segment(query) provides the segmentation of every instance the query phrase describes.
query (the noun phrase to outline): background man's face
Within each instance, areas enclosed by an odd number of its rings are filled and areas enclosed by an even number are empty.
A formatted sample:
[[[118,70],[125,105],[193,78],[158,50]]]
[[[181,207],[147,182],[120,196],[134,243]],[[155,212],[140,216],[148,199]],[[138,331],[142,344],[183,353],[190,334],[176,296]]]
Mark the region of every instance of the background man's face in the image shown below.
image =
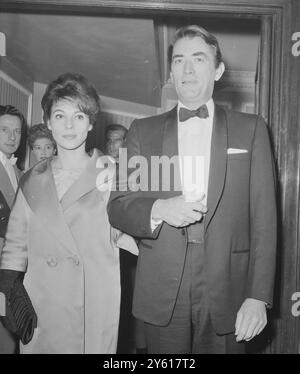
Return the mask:
[[[119,155],[119,148],[124,146],[125,140],[124,136],[124,132],[121,130],[112,130],[114,131],[109,131],[107,135],[107,154],[117,159]]]
[[[212,96],[215,81],[220,79],[224,71],[224,65],[222,62],[217,69],[215,66],[215,54],[213,48],[207,44],[201,37],[190,38],[186,37],[177,41],[174,46],[171,67],[171,79],[174,84],[179,99],[183,104],[192,109],[196,109],[201,105],[207,102]]]
[[[0,149],[7,157],[11,157],[11,156],[18,148],[20,143],[21,137],[21,125],[22,127],[21,121],[18,117],[13,115],[5,114],[0,117]]]

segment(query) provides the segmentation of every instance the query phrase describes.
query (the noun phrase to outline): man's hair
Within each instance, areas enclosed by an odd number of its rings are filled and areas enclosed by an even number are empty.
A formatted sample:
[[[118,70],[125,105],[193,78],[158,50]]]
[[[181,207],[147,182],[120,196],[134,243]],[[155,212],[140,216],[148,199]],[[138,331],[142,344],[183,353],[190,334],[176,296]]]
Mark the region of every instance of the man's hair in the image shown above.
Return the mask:
[[[26,120],[22,113],[15,107],[11,105],[4,105],[6,106],[0,105],[0,117],[4,115],[10,115],[15,116],[19,118],[21,123],[22,129],[22,131],[24,126],[26,129],[27,123],[26,125]]]
[[[105,137],[107,140],[108,133],[112,131],[123,131],[123,136],[125,140],[128,131],[127,128],[122,125],[118,124],[111,124],[107,126],[106,125],[105,132]]]
[[[222,56],[219,44],[217,38],[202,27],[195,25],[185,26],[180,28],[176,31],[174,36],[173,43],[169,46],[168,53],[168,58],[170,65],[172,62],[173,52],[173,48],[176,42],[180,39],[184,38],[188,38],[193,39],[191,38],[199,37],[203,39],[214,51],[215,55],[215,67],[218,67],[222,61]]]
[[[52,106],[61,99],[73,100],[77,103],[80,110],[84,113],[89,116],[90,122],[93,126],[100,111],[100,99],[95,88],[87,80],[83,75],[72,73],[65,73],[58,77],[48,85],[42,100],[41,104],[44,114],[43,118],[45,123],[50,119]]]
[[[28,143],[31,149],[33,149],[34,144],[37,139],[45,138],[49,139],[52,143],[54,147],[56,147],[56,143],[52,135],[52,133],[44,123],[40,123],[40,124],[33,125],[33,126],[29,128],[28,133]]]

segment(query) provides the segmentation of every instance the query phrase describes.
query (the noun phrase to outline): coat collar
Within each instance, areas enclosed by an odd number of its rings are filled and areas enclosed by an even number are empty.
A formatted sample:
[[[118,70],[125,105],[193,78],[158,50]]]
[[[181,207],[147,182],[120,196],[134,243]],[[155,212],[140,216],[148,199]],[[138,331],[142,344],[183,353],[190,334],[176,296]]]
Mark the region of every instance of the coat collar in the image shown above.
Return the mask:
[[[100,185],[108,182],[108,181],[113,179],[114,174],[115,166],[108,156],[106,156],[96,149],[94,149],[93,153],[89,161],[87,166],[83,172],[61,199],[61,204],[64,211],[84,195],[96,188],[100,189]],[[101,172],[106,177],[101,180]]]
[[[90,192],[96,188],[96,179],[99,172],[99,167],[97,170],[97,161],[100,156],[106,157],[96,150],[94,150],[93,154],[86,168],[77,180],[65,194],[60,203],[57,194],[51,166],[51,159],[44,160],[36,165],[25,174],[21,181],[20,186],[27,201],[31,209],[39,218],[47,228],[64,246],[68,250],[72,252],[76,252],[76,244],[71,233],[70,229],[65,220],[64,211],[77,201],[84,195]]]

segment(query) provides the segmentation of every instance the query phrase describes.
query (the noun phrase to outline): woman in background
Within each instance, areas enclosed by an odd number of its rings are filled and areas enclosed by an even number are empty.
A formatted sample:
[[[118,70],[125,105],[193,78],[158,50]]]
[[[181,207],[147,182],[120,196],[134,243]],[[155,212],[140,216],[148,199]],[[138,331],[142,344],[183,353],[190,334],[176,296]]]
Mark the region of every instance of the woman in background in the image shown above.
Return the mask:
[[[48,128],[46,124],[41,123],[31,126],[28,132],[28,144],[31,150],[34,157],[34,163],[53,156],[56,154],[56,144],[53,138],[52,133]]]
[[[80,75],[68,73],[59,77],[48,86],[42,101],[44,120],[52,134],[57,146],[57,156],[43,160],[28,171],[21,180],[19,192],[12,212],[0,265],[2,273],[8,272],[21,276],[25,273],[24,284],[37,315],[38,324],[30,344],[20,346],[21,353],[116,353],[120,300],[120,278],[118,249],[111,244],[110,227],[106,210],[109,193],[96,179],[102,171],[112,178],[113,172],[113,163],[96,149],[90,157],[85,151],[86,138],[93,125],[99,109],[99,98],[94,88]]]

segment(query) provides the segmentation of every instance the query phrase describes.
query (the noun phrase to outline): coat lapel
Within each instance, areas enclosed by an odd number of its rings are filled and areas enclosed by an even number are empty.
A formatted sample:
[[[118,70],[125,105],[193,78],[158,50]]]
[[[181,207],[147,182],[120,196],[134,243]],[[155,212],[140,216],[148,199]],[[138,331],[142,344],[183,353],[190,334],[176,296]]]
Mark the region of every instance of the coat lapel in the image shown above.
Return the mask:
[[[19,183],[19,181],[23,173],[22,172],[15,164],[13,167],[15,172],[18,183]]]
[[[225,111],[219,106],[215,105],[215,112],[213,124],[213,130],[211,144],[211,151],[210,166],[208,190],[207,205],[208,211],[204,220],[205,230],[206,230],[214,214],[222,194],[225,182],[227,163],[227,145],[228,141],[227,128],[227,121]]]
[[[26,199],[31,209],[39,218],[47,228],[59,241],[66,249],[74,254],[74,251],[76,254],[76,244],[71,233],[64,216],[60,202],[58,200],[55,184],[51,168],[51,160],[48,159],[38,164],[25,174],[21,181],[21,188]]]
[[[177,106],[171,110],[168,115],[166,119],[164,129],[162,151],[162,155],[166,156],[170,159],[174,158],[174,168],[171,168],[170,173],[170,191],[169,196],[177,196],[182,194],[180,173],[178,152],[178,131],[177,110]]]
[[[14,201],[15,193],[15,191],[12,185],[9,177],[1,161],[0,164],[0,177],[1,179],[0,188],[6,200],[6,201],[10,208],[11,208]]]
[[[96,188],[100,190],[99,186],[103,184],[113,180],[114,174],[114,167],[112,161],[109,160],[109,158],[96,149],[94,149],[93,154],[87,166],[83,172],[70,188],[63,196],[61,200],[61,204],[63,211],[64,211],[77,201],[83,196]],[[101,172],[104,172],[103,177],[103,181],[101,181]],[[109,191],[109,187],[103,190]]]

